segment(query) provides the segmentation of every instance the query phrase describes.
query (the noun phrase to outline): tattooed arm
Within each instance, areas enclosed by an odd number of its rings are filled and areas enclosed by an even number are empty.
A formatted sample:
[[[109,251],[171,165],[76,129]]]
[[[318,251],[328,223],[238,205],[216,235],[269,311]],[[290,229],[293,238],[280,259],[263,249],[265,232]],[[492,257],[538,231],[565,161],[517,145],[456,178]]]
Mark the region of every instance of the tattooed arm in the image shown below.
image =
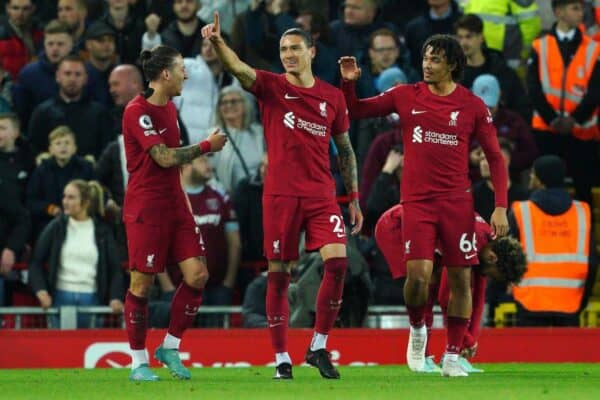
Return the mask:
[[[149,153],[153,160],[159,165],[164,168],[183,165],[189,163],[194,159],[205,153],[220,151],[227,141],[226,135],[221,134],[217,128],[215,131],[208,136],[206,140],[198,144],[175,148],[169,148],[163,143],[151,147]]]
[[[349,222],[353,225],[352,234],[356,234],[361,231],[363,219],[358,200],[358,179],[356,159],[349,137],[348,132],[332,136],[338,149],[339,165],[340,170],[347,193],[351,195],[351,199],[349,207],[351,221]]]

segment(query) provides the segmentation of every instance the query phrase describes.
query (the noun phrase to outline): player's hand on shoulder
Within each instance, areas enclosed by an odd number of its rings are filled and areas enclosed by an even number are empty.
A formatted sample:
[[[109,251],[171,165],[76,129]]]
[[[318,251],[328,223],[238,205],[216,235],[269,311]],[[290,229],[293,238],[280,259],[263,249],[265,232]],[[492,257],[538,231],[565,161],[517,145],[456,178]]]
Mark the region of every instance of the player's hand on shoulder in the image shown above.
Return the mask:
[[[213,22],[206,25],[201,29],[202,38],[207,38],[212,41],[221,39],[220,20],[219,13],[215,11],[214,18]]]
[[[355,81],[359,79],[361,75],[361,70],[357,64],[356,58],[352,56],[342,56],[338,61],[340,68],[340,72],[343,79],[347,81]]]
[[[211,144],[211,152],[217,152],[221,150],[223,148],[227,141],[227,136],[221,132],[219,128],[216,128],[207,138],[206,140]]]
[[[507,216],[507,212],[506,208],[500,207],[496,207],[493,212],[490,219],[490,223],[492,230],[492,234],[493,238],[501,237],[507,235],[509,231],[509,225]]]

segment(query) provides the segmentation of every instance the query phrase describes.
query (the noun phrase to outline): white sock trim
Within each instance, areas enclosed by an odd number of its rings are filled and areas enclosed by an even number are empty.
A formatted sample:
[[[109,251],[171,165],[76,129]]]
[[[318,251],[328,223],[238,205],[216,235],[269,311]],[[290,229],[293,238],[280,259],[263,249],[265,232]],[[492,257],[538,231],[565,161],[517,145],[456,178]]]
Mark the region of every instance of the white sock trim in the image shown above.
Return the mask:
[[[288,352],[284,352],[280,353],[276,353],[275,356],[276,365],[279,365],[283,363],[287,363],[292,364],[292,362]]]
[[[328,335],[325,334],[321,334],[317,332],[314,332],[310,347],[310,351],[315,351],[321,349],[325,349],[327,341]]]
[[[178,338],[168,333],[167,333],[164,339],[163,344],[163,348],[168,349],[174,349],[178,350],[182,338]]]
[[[139,350],[135,350],[131,349],[131,355],[132,361],[131,366],[132,370],[138,367],[143,364],[148,364],[148,357],[146,349]]]

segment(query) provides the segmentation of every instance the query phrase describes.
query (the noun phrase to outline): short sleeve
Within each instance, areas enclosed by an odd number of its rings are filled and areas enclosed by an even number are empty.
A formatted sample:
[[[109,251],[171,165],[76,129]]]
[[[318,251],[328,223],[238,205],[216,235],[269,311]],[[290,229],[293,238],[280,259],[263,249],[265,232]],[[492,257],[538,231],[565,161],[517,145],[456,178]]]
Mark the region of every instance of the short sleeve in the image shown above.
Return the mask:
[[[234,209],[232,205],[230,197],[226,194],[223,199],[223,214],[226,222],[235,222],[237,221],[237,217]]]
[[[349,128],[349,120],[348,109],[345,98],[341,91],[337,91],[338,105],[337,107],[335,119],[332,126],[332,135],[336,135],[348,132]]]
[[[268,86],[269,82],[276,82],[280,77],[276,74],[262,70],[256,69],[256,79],[249,91],[253,94],[259,99],[261,99],[268,94]]]
[[[145,112],[142,108],[134,104],[133,106],[127,107],[123,116],[123,132],[138,143],[142,148],[145,151],[156,145],[164,143],[162,138],[157,131],[149,114]]]

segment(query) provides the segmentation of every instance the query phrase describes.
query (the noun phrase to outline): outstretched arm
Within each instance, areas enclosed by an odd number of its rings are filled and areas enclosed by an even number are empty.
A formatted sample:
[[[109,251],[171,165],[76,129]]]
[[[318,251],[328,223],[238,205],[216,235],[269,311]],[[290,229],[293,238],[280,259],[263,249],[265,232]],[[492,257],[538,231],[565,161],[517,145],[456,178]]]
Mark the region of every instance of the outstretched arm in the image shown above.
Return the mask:
[[[231,72],[239,81],[244,89],[250,89],[256,80],[256,71],[248,65],[240,60],[236,53],[227,45],[221,35],[219,13],[215,11],[214,16],[214,22],[203,27],[201,31],[203,38],[208,38],[212,43],[219,58],[227,71]]]
[[[355,81],[358,80],[361,74],[361,70],[357,65],[355,57],[342,57],[338,62],[340,65],[340,71],[342,78],[342,82],[341,89],[344,95],[348,108],[350,119],[356,119],[380,117],[386,116],[395,111],[393,96],[389,90],[376,96],[365,99],[358,99],[355,92]]]
[[[201,143],[177,148],[171,148],[162,143],[153,146],[149,149],[149,153],[153,160],[163,168],[167,168],[175,166],[180,166],[189,162],[203,154],[210,152],[215,152],[221,150],[227,140],[226,136],[220,133],[218,128],[212,133],[210,134],[206,140]]]
[[[350,222],[353,227],[352,232],[353,235],[358,234],[362,227],[363,217],[358,200],[358,188],[357,167],[355,155],[351,145],[348,133],[344,133],[333,136],[336,145],[338,150],[339,164],[340,171],[342,176],[347,193],[350,194],[351,200],[349,205],[349,209],[351,221]]]

